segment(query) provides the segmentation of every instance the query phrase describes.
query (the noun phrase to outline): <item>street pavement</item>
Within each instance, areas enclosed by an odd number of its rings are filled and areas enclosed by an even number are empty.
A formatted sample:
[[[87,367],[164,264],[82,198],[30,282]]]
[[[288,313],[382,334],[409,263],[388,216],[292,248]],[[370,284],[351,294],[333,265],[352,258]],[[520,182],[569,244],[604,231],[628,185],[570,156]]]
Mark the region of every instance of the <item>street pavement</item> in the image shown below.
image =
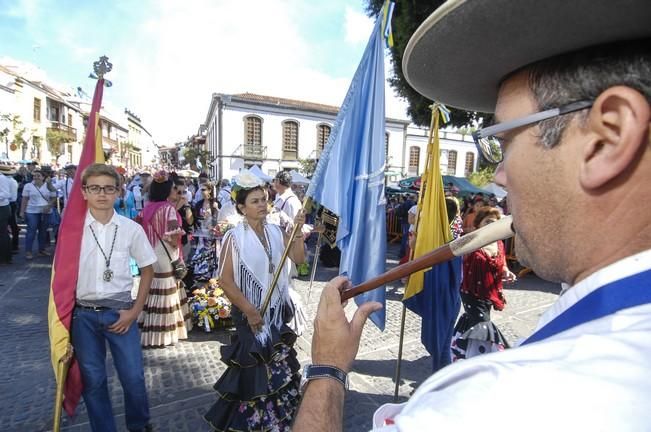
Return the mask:
[[[55,383],[50,361],[47,322],[47,309],[52,258],[40,257],[28,262],[20,255],[15,255],[13,267],[0,266],[0,311],[4,324],[0,329],[0,431],[19,431],[34,432],[51,430]],[[225,368],[219,357],[219,347],[228,342],[229,334],[226,330],[209,333],[194,329],[188,339],[168,348],[144,350],[146,380],[149,393],[152,420],[156,431],[200,432],[211,430],[201,418],[217,397],[212,387]],[[402,284],[398,282],[387,286],[387,320],[385,332],[381,332],[369,322],[364,331],[357,359],[350,377],[350,390],[345,398],[344,431],[362,431],[370,429],[373,411],[382,404],[393,401],[395,368],[398,351],[400,329]],[[561,286],[545,282],[530,273],[508,288],[505,293],[508,303],[504,311],[493,313],[494,321],[502,330],[509,341],[513,342],[530,334],[540,316],[557,298]],[[406,318],[402,371],[398,399],[403,402],[431,373],[430,358],[420,342],[420,318],[408,311]],[[296,289],[304,298],[309,319],[314,316],[320,293],[325,283],[337,274],[337,270],[319,267],[308,301],[309,280],[296,279]],[[109,387],[119,430],[125,430],[122,392],[109,356]],[[64,418],[62,430],[69,432],[91,431],[82,401],[74,419]],[[298,340],[296,348],[302,364],[309,363],[310,343],[312,331],[311,326]],[[387,261],[389,267],[397,264],[396,247],[390,244]],[[350,301],[346,311],[351,317],[356,307]]]

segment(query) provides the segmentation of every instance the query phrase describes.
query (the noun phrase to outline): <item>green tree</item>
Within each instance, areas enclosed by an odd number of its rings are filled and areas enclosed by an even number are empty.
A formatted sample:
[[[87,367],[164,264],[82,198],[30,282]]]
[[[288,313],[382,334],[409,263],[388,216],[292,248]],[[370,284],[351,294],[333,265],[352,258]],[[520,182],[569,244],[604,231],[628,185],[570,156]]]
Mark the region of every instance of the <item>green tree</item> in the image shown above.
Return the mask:
[[[469,174],[467,178],[469,182],[478,187],[482,187],[493,181],[496,167],[494,166],[483,166],[479,170]]]
[[[11,126],[10,128],[4,127],[0,133],[0,137],[7,140],[13,148],[13,147],[22,149],[24,159],[26,156],[28,140],[34,137],[33,136],[36,131],[35,129],[27,129],[23,124],[20,115],[2,113],[0,116],[0,122],[5,124],[9,123]],[[40,149],[35,147],[36,152],[40,154]]]
[[[299,159],[300,168],[299,171],[301,174],[307,177],[311,177],[313,174],[316,168],[317,160],[315,159]]]
[[[199,171],[196,161],[198,159],[202,167],[207,167],[207,162],[210,158],[210,154],[208,151],[193,147],[187,147],[183,153],[186,163],[189,163],[192,169]]]
[[[46,139],[49,152],[58,160],[59,157],[65,153],[64,144],[71,141],[70,134],[63,130],[48,128],[46,134]]]
[[[402,64],[403,54],[409,40],[415,31],[428,16],[444,2],[444,0],[409,0],[405,1],[396,1],[392,21],[394,45],[390,50],[395,75],[389,79],[389,83],[401,97],[405,98],[408,103],[408,114],[413,122],[421,126],[429,126],[431,117],[431,111],[429,107],[433,102],[418,93],[407,83],[402,70]],[[471,112],[457,109],[451,109],[451,118],[450,125],[460,127],[482,121],[490,115],[483,113]],[[366,0],[367,4],[366,9],[370,17],[379,14],[385,0]]]

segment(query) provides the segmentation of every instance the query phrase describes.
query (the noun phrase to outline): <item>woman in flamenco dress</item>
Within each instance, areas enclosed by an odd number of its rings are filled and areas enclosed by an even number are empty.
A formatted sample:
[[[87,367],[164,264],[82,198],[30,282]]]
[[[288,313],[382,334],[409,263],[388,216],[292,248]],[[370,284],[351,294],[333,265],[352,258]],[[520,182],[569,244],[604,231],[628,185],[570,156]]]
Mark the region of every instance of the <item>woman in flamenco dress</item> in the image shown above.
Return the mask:
[[[236,329],[229,345],[221,347],[221,359],[229,367],[214,385],[219,398],[203,418],[217,431],[289,431],[299,403],[300,367],[293,345],[297,336],[287,325],[294,313],[289,295],[290,262],[285,263],[267,309],[261,314],[261,308],[286,245],[291,244],[288,257],[297,265],[305,260],[302,235],[292,239],[277,226],[265,223],[268,212],[267,193],[262,182],[245,170],[235,181],[237,211],[243,216],[243,222],[227,232],[223,240],[220,258],[220,285],[233,305],[232,316]],[[306,220],[301,210],[293,222],[300,227]]]

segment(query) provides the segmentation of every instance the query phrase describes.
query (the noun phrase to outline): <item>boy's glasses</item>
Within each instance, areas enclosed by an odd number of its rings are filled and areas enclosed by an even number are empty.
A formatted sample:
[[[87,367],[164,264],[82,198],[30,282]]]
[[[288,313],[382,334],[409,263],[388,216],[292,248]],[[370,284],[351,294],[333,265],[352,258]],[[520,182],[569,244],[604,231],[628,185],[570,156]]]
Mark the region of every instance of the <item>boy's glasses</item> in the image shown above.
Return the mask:
[[[112,195],[116,193],[118,191],[118,187],[117,186],[109,185],[105,186],[93,185],[88,185],[83,188],[89,193],[95,195],[99,194],[102,192],[108,195]]]

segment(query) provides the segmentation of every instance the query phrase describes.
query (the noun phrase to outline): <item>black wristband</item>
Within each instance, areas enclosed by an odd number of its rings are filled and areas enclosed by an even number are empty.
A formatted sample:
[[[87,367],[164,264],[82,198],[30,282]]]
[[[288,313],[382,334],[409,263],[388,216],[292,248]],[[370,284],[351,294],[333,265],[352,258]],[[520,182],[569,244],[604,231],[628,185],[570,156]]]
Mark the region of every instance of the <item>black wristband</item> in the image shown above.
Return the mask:
[[[344,386],[345,390],[348,390],[349,386],[348,376],[346,372],[334,366],[326,365],[320,365],[316,364],[314,365],[305,365],[303,372],[303,379],[305,380],[303,387],[311,380],[325,378],[333,379],[339,382]]]

